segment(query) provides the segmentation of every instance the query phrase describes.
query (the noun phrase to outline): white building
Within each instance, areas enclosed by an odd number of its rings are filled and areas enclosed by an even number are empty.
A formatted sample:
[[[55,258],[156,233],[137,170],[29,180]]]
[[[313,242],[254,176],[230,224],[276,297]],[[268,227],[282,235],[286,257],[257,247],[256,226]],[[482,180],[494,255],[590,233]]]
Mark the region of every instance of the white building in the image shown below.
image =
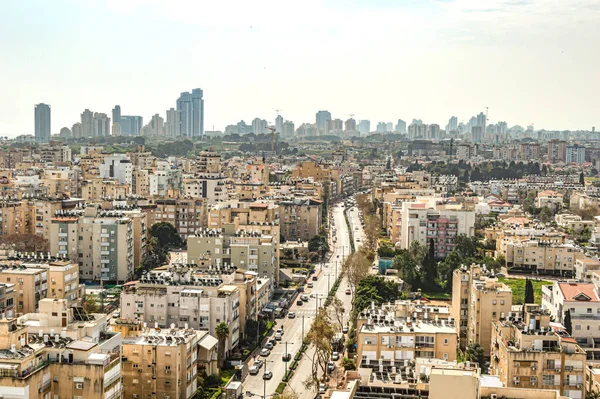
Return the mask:
[[[568,164],[572,163],[583,164],[585,161],[585,147],[581,147],[576,144],[575,145],[566,147],[566,163]]]
[[[105,155],[104,161],[99,167],[99,171],[100,177],[118,180],[122,184],[132,185],[132,164],[128,156],[124,154]]]

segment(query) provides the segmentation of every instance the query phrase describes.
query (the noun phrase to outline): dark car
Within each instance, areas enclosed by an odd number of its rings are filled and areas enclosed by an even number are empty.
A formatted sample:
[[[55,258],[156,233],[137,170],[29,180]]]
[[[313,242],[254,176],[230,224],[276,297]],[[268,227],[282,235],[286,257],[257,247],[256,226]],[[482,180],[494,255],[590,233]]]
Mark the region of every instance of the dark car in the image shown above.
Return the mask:
[[[315,281],[319,280],[318,279],[318,276],[312,276],[312,280]]]
[[[296,305],[301,306],[302,306],[304,302],[302,300],[298,300],[296,303]]]

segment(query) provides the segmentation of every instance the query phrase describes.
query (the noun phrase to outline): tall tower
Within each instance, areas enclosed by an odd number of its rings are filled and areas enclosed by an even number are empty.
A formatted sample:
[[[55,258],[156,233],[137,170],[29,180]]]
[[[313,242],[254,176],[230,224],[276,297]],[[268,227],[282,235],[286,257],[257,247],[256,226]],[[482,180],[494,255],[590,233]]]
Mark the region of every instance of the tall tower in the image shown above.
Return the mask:
[[[113,136],[121,135],[121,109],[120,105],[115,105],[115,106],[112,110],[112,119],[113,125],[112,132]]]
[[[283,125],[284,121],[282,116],[280,115],[279,114],[276,118],[275,123],[276,133],[282,134],[281,133],[283,132]]]
[[[188,92],[182,92],[177,102],[177,110],[180,114],[180,131],[182,136],[191,137],[193,134],[192,125],[192,95]]]
[[[35,142],[49,142],[51,134],[51,113],[50,106],[46,104],[41,103],[36,105],[35,106],[34,114],[35,120]]]
[[[202,137],[204,133],[204,110],[203,89],[197,88],[192,90],[191,98],[192,100],[192,137]]]
[[[93,127],[94,113],[88,109],[85,109],[83,113],[81,115],[81,137],[88,138],[93,136]]]

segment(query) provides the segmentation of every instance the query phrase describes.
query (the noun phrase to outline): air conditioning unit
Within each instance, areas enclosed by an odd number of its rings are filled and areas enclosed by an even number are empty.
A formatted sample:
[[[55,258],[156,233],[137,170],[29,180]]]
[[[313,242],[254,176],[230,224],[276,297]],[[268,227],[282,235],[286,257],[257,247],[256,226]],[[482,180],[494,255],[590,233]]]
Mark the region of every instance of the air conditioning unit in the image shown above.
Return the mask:
[[[497,394],[491,394],[490,397],[490,399],[496,399],[498,398]]]
[[[75,383],[75,389],[83,389],[83,383]]]
[[[577,384],[577,387],[576,385],[577,389],[582,389],[583,385],[580,383],[581,384]]]
[[[171,370],[165,370],[165,374],[170,374],[171,372]]]
[[[531,369],[533,370],[537,370],[537,365],[532,365]]]

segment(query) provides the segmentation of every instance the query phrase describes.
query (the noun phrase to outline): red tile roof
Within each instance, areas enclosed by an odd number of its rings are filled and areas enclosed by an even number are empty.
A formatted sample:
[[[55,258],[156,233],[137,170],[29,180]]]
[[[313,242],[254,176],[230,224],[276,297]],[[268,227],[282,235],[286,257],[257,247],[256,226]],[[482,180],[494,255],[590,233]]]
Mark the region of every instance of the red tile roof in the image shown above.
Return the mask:
[[[600,298],[599,298],[595,289],[595,285],[591,283],[557,283],[563,295],[565,301],[579,301],[600,302]]]

